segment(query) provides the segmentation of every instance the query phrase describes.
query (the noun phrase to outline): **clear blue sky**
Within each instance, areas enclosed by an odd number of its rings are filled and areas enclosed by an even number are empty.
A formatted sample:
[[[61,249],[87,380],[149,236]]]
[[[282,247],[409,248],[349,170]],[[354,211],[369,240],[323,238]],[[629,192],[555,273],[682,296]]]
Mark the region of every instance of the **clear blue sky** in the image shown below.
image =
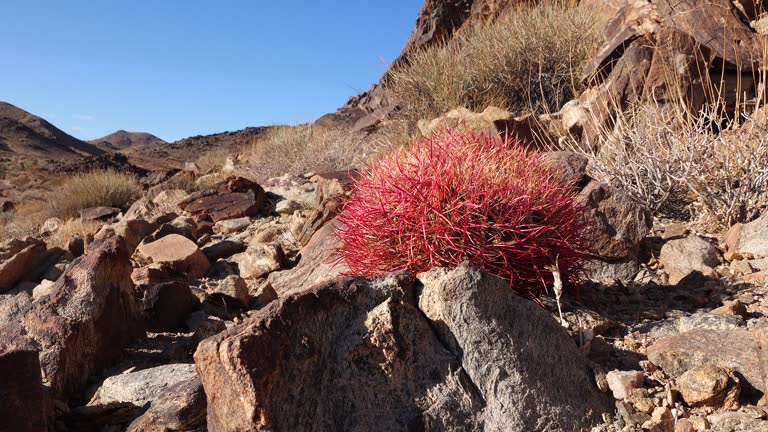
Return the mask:
[[[0,4],[0,99],[43,117],[70,134],[82,139],[93,139],[120,129],[149,132],[170,141],[193,135],[235,130],[248,126],[307,122],[342,105],[348,98],[371,85],[399,53],[414,24],[422,0],[371,1],[367,0],[287,1],[246,0],[147,0],[125,1],[45,0],[3,0]]]

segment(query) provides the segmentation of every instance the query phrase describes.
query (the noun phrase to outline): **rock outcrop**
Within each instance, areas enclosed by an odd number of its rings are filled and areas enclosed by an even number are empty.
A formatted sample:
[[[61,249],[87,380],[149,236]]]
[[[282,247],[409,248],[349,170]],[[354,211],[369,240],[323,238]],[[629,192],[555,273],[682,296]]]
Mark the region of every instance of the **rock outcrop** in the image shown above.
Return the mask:
[[[755,98],[760,89],[755,72],[761,59],[765,25],[759,14],[765,7],[762,3],[749,0],[714,0],[703,2],[692,0],[675,1],[665,0],[620,1],[612,0],[589,0],[580,5],[600,23],[605,23],[605,42],[586,69],[585,79],[594,86],[579,98],[578,104],[590,114],[586,116],[589,120],[583,127],[582,144],[594,143],[599,131],[611,118],[616,107],[625,107],[647,99],[663,102],[683,97],[693,113],[697,112],[704,104],[715,102],[714,98],[720,98],[726,110],[733,112],[738,104]],[[721,92],[710,90],[719,88],[725,89]]]
[[[125,242],[122,237],[113,237],[71,266],[51,289],[51,293],[36,301],[24,319],[27,331],[40,347],[40,361],[44,379],[49,383],[55,397],[65,400],[81,389],[91,374],[106,366],[119,357],[124,347],[144,331],[139,312],[138,299],[131,280],[131,262]]]
[[[582,430],[597,420],[609,408],[607,398],[598,391],[586,361],[556,321],[537,306],[512,294],[507,284],[468,264],[452,271],[436,270],[419,276],[420,283],[403,272],[372,279],[340,279],[275,301],[239,326],[203,341],[194,356],[208,399],[208,431],[300,430],[536,430],[545,431]]]

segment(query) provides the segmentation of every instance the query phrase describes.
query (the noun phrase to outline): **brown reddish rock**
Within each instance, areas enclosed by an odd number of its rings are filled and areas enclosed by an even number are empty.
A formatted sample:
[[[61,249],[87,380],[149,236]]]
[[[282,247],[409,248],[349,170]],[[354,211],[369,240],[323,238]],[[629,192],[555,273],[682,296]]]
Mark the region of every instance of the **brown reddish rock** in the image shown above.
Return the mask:
[[[744,377],[742,391],[749,396],[754,396],[755,391],[761,394],[768,391],[766,369],[768,361],[762,347],[768,345],[768,331],[762,329],[746,330],[740,329],[724,330],[696,329],[676,335],[662,338],[649,347],[647,351],[648,359],[673,378],[677,378],[693,368],[709,364],[725,369],[733,370]]]
[[[28,280],[31,273],[45,260],[46,245],[41,241],[30,237],[24,240],[13,239],[0,244],[0,293],[7,291],[14,287],[17,283],[23,280]]]
[[[579,193],[578,199],[586,206],[585,218],[593,234],[591,249],[592,254],[595,259],[590,269],[590,274],[593,279],[602,280],[626,279],[635,275],[639,267],[639,257],[640,243],[651,230],[653,222],[652,214],[648,210],[632,201],[630,197],[603,183],[593,180]]]
[[[208,398],[208,430],[233,432],[260,430],[586,430],[611,406],[607,397],[597,390],[588,363],[556,321],[538,306],[511,293],[507,283],[466,264],[454,271],[438,270],[420,275],[420,284],[404,272],[370,279],[345,277],[274,301],[241,324],[201,342],[194,357]]]
[[[183,236],[176,234],[170,234],[155,241],[139,245],[134,255],[135,260],[145,265],[156,263],[164,264],[176,271],[182,273],[188,273],[195,277],[201,277],[205,275],[210,267],[210,263],[206,257],[194,242]]]
[[[0,431],[7,432],[47,432],[48,403],[42,381],[37,349],[32,342],[23,335],[23,329],[16,324],[6,325],[0,324],[0,381],[2,388],[0,395]]]
[[[263,188],[257,184],[241,177],[231,177],[222,182],[217,183],[191,195],[179,203],[179,207],[193,215],[208,216],[215,222],[222,220],[238,218],[249,216],[257,216],[262,208],[266,194]]]
[[[287,270],[270,273],[268,277],[269,284],[279,296],[297,292],[320,283],[325,283],[337,277],[348,270],[346,266],[336,261],[335,249],[339,246],[339,242],[333,232],[337,222],[333,221],[324,226],[312,236],[310,240],[299,252],[300,261],[294,268]]]
[[[94,236],[94,241],[99,242],[115,236],[120,236],[124,238],[129,253],[132,253],[145,237],[151,234],[157,228],[154,224],[142,219],[132,219],[124,218],[117,223],[103,226]]]
[[[82,220],[87,221],[105,220],[113,218],[120,214],[121,210],[119,208],[109,207],[96,207],[86,208],[79,211]]]
[[[61,400],[66,400],[80,390],[90,376],[109,364],[120,356],[124,347],[144,332],[141,322],[137,296],[131,281],[131,262],[125,242],[122,237],[113,237],[72,265],[53,286],[50,294],[33,303],[31,311],[25,317],[26,329],[41,348],[40,360],[44,378],[51,386],[54,396]]]
[[[188,285],[181,282],[167,282],[150,285],[143,290],[143,297],[141,301],[141,312],[147,330],[153,332],[167,332],[176,330],[183,324],[188,315],[192,313],[199,304],[199,300],[192,293]]]

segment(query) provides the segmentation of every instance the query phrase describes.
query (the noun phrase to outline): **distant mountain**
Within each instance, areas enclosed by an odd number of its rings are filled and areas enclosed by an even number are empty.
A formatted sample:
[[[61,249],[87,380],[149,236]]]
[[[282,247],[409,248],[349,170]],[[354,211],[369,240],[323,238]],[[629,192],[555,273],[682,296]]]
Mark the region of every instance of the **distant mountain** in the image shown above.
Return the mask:
[[[69,135],[45,120],[13,105],[5,102],[0,102],[0,151],[4,151],[28,155],[32,155],[56,159],[103,154],[105,151]]]
[[[143,132],[128,132],[123,130],[119,130],[104,137],[88,141],[87,142],[107,151],[123,151],[129,149],[141,148],[166,144],[165,141],[151,134]]]

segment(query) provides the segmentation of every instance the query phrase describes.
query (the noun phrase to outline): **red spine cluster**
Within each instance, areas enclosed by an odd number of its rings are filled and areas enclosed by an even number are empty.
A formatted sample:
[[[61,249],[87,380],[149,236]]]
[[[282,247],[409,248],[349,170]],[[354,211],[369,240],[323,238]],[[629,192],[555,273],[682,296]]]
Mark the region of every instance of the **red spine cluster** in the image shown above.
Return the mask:
[[[369,166],[357,181],[351,198],[345,203],[336,232],[341,241],[338,258],[350,268],[350,274],[367,276],[404,269],[420,272],[435,267],[454,267],[467,259],[489,272],[509,280],[511,286],[518,294],[536,298],[552,285],[553,277],[548,267],[557,263],[567,287],[583,268],[589,238],[582,218],[583,208],[576,200],[572,188],[562,184],[539,156],[525,150],[520,143],[491,134],[448,130],[414,142],[408,149],[396,152]]]

